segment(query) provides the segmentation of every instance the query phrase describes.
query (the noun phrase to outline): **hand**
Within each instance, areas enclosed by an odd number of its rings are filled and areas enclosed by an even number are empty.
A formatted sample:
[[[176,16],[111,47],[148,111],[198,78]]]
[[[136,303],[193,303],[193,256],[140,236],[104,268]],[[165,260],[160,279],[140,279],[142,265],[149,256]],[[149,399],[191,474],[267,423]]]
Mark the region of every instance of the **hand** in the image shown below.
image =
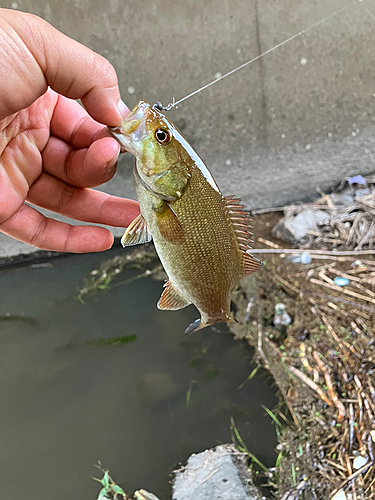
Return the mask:
[[[91,226],[74,226],[45,217],[24,201],[82,221],[125,227],[139,214],[137,202],[116,197],[88,188],[100,185],[113,177],[119,152],[119,146],[102,125],[117,126],[130,111],[120,99],[115,70],[108,61],[84,46],[60,33],[42,19],[25,13],[0,8],[0,231],[17,239],[46,250],[74,252],[89,252],[106,250],[113,245],[113,236],[107,229]],[[80,98],[85,109],[75,100]]]

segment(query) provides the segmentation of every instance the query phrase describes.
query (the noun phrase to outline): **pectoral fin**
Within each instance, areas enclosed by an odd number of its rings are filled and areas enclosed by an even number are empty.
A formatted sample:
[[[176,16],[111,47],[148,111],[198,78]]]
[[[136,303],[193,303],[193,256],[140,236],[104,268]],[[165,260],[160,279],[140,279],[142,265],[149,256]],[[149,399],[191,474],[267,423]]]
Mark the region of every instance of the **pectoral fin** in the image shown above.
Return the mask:
[[[164,286],[165,288],[158,303],[157,302],[157,307],[162,310],[178,310],[183,308],[191,304],[188,300],[179,293],[169,281],[167,281]]]
[[[146,222],[141,213],[137,218],[133,220],[125,232],[121,239],[122,247],[146,243],[152,240],[152,234],[148,231]]]
[[[179,199],[182,195],[190,179],[190,175],[187,170],[182,170],[173,168],[162,173],[158,175],[154,182],[155,192],[163,199],[173,201]]]
[[[177,216],[173,210],[168,204],[164,202],[163,211],[158,211],[156,214],[156,219],[160,233],[165,240],[171,243],[179,244],[183,242],[184,238],[184,232],[181,224]]]

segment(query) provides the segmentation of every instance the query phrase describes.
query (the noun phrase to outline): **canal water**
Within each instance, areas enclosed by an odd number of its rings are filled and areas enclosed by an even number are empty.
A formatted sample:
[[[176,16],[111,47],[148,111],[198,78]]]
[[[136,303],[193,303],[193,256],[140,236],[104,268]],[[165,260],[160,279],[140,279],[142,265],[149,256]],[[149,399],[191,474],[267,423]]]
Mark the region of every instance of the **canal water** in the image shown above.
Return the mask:
[[[118,249],[104,253],[61,257],[39,264],[0,271],[0,498],[10,500],[17,498],[67,500],[95,500],[100,487],[90,476],[102,477],[100,471],[93,467],[99,460],[128,493],[144,487],[164,500],[170,499],[170,472],[193,453],[230,441],[230,417],[234,419],[243,440],[255,455],[269,467],[274,463],[276,439],[272,422],[261,406],[273,407],[277,402],[271,382],[264,372],[243,384],[254,367],[251,363],[253,352],[245,342],[234,341],[225,325],[205,329],[187,337],[182,334],[187,325],[198,317],[194,306],[175,312],[159,311],[155,306],[162,290],[162,282],[144,278],[97,295],[83,304],[75,298],[87,274],[102,262],[123,252]],[[117,277],[118,282],[130,277],[137,271],[129,270]],[[122,337],[118,343],[107,340]]]

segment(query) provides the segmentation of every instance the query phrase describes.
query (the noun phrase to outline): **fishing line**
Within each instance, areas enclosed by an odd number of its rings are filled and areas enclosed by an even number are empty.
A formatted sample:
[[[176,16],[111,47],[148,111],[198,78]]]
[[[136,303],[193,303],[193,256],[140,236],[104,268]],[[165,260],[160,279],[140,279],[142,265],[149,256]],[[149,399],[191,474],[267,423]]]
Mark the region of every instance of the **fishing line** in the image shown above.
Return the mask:
[[[374,20],[375,22],[375,16],[372,12],[368,7],[364,1],[365,0],[358,0],[359,2],[363,4],[363,5],[367,11],[371,16]]]
[[[317,26],[322,23],[348,9],[349,5],[340,9],[316,22],[310,26],[302,30],[288,38],[271,48],[261,54],[242,64],[236,68],[219,77],[177,101],[173,98],[171,103],[163,107],[161,103],[156,103],[155,107],[161,110],[168,111],[176,106],[182,102],[206,89],[216,83],[224,79],[238,71],[253,63],[274,51],[298,37],[304,34]],[[375,17],[367,7],[363,0],[359,0],[364,6],[375,20]]]

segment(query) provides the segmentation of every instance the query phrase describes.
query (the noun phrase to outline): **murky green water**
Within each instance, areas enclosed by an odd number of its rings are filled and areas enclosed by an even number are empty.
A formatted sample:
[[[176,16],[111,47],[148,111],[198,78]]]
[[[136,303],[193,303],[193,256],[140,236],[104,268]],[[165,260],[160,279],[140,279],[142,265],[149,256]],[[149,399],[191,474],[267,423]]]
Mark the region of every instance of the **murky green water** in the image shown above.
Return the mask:
[[[67,500],[95,500],[100,486],[89,477],[101,473],[92,467],[99,459],[126,491],[144,488],[167,500],[170,494],[169,472],[192,453],[230,441],[230,417],[233,416],[243,439],[260,460],[269,465],[274,462],[275,433],[269,417],[265,416],[261,404],[272,408],[276,401],[269,380],[263,375],[237,389],[250,373],[252,352],[246,344],[234,341],[222,324],[219,332],[207,329],[185,338],[183,332],[186,326],[198,316],[193,306],[178,312],[158,311],[156,306],[163,284],[147,278],[114,289],[82,305],[73,298],[87,273],[105,259],[120,253],[119,249],[102,254],[63,257],[51,261],[52,267],[24,267],[0,272],[0,315],[24,315],[34,321],[0,320],[0,499],[12,500],[17,498]],[[86,341],[124,335],[137,335],[133,342],[117,346],[91,346]]]

